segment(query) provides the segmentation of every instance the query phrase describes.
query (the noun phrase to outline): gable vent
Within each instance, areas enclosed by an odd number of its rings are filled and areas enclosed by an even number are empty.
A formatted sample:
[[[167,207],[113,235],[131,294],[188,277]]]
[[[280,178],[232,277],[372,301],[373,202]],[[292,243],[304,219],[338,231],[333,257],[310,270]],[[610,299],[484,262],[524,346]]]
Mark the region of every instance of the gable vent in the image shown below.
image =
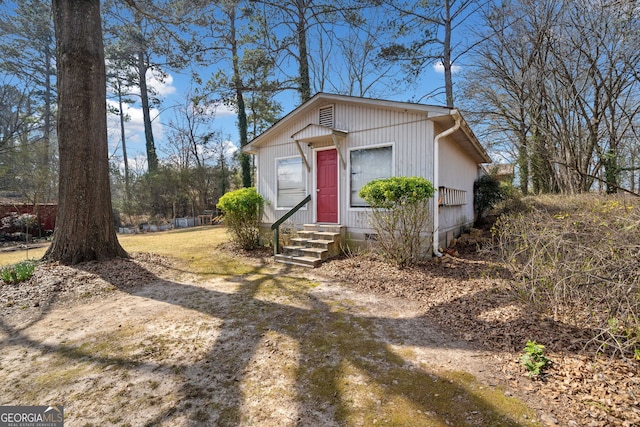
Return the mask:
[[[333,104],[329,106],[323,107],[319,109],[319,125],[325,126],[330,128],[334,128],[334,111]]]

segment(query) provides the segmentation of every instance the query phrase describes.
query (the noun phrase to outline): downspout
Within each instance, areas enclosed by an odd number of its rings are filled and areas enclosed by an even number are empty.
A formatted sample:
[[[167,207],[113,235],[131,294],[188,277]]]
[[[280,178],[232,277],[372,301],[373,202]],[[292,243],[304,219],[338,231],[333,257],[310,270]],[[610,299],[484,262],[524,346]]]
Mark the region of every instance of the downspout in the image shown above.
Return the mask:
[[[436,192],[433,204],[433,254],[438,257],[444,256],[439,250],[439,205],[438,201],[439,199],[438,195],[439,187],[439,145],[440,139],[449,136],[460,128],[461,124],[461,117],[457,109],[452,109],[449,114],[454,118],[455,122],[454,126],[442,132],[435,136],[434,141],[433,168],[433,185]]]

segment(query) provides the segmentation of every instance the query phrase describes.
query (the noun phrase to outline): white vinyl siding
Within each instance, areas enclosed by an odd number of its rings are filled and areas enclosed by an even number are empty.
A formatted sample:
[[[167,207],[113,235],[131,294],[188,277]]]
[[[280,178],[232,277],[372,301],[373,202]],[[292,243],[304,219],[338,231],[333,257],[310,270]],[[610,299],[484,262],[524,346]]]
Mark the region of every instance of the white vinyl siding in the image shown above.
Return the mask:
[[[355,208],[365,208],[369,206],[367,202],[360,198],[359,193],[362,186],[375,179],[393,177],[393,149],[391,145],[385,146],[381,146],[357,149],[354,149],[349,152],[350,181],[349,185],[350,191],[350,207]]]
[[[473,193],[473,183],[477,177],[478,167],[474,160],[470,157],[456,144],[449,137],[441,140],[439,147],[439,159],[440,163],[438,183],[439,187],[437,197],[439,203],[439,241],[441,246],[446,246],[448,232],[457,235],[462,228],[472,225],[474,220]],[[462,194],[464,194],[465,203],[461,203]]]
[[[277,189],[277,208],[291,208],[295,206],[306,197],[307,193],[305,166],[301,157],[296,155],[296,157],[282,158],[276,159]]]
[[[433,145],[434,126],[426,114],[379,108],[372,106],[337,102],[321,104],[300,114],[293,120],[285,121],[276,131],[271,133],[269,143],[261,147],[257,159],[259,179],[257,183],[259,191],[265,198],[263,221],[268,225],[274,222],[291,208],[277,208],[277,159],[300,156],[298,149],[291,136],[311,124],[319,124],[319,108],[331,106],[334,114],[334,128],[348,132],[345,138],[339,140],[342,154],[346,164],[339,163],[338,173],[340,194],[339,213],[340,223],[357,233],[371,232],[368,207],[351,207],[350,202],[351,194],[350,151],[385,146],[393,146],[392,176],[422,176],[432,181]],[[314,149],[334,147],[330,139],[317,140],[310,139],[311,147],[305,140],[300,146],[311,166],[309,171],[303,166],[306,175],[307,193],[314,197],[303,209],[295,214],[290,221],[296,224],[314,223],[316,219],[315,180],[316,174]],[[455,188],[466,188],[463,186],[451,185]],[[454,184],[441,181],[441,185]]]

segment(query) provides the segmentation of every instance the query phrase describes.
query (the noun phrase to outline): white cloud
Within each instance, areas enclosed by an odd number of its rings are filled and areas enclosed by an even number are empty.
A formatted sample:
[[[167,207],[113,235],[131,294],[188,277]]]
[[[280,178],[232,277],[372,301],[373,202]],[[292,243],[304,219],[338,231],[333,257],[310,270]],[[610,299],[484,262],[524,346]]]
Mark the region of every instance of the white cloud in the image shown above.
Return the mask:
[[[205,115],[213,118],[220,117],[235,117],[237,113],[232,108],[227,106],[221,102],[215,102],[213,103],[204,103],[199,105],[196,112],[201,115]],[[192,102],[189,106],[189,111],[193,112],[195,107]]]
[[[233,142],[229,140],[224,140],[223,144],[225,148],[225,155],[226,157],[230,157],[234,155],[239,149]]]
[[[172,75],[168,73],[162,73],[155,71],[153,71],[147,75],[147,83],[148,87],[152,89],[160,96],[165,96],[170,95],[176,93],[176,88],[173,84],[174,79]]]
[[[444,73],[444,66],[442,62],[438,62],[434,64],[433,65],[433,69],[438,73]],[[457,65],[452,65],[451,69],[452,73],[456,73],[460,71],[461,67]]]
[[[127,152],[133,154],[139,152],[146,152],[145,143],[143,115],[141,108],[136,107],[124,104],[123,106],[124,112],[129,118],[125,123],[125,135],[127,146]],[[120,142],[120,127],[119,116],[111,114],[107,116],[110,147],[111,152],[115,151],[116,147],[121,151]],[[163,127],[157,117],[159,113],[159,109],[151,109],[150,113],[152,120],[152,129],[155,142],[162,139],[164,131]],[[113,100],[107,100],[109,107],[118,108],[118,103]]]
[[[236,116],[237,114],[235,110],[233,108],[221,103],[215,105],[214,109],[216,118],[217,117],[230,116]]]
[[[172,74],[153,69],[147,73],[146,78],[148,88],[159,96],[164,97],[171,95],[177,92],[177,88],[174,85],[174,78]],[[138,72],[134,66],[128,67],[128,72],[136,76]],[[139,89],[136,89],[136,85],[134,85],[129,89],[138,94],[140,93]],[[106,65],[109,65],[108,60]]]

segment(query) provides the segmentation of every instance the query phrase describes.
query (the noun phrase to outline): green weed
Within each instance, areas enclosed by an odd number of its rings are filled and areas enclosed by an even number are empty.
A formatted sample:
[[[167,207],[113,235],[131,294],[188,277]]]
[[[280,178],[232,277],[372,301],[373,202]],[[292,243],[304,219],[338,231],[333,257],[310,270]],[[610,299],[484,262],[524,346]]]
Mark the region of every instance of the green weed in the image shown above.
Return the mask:
[[[19,283],[27,280],[32,277],[35,267],[36,263],[33,261],[23,261],[18,263],[4,267],[0,271],[0,277],[4,283]]]
[[[542,376],[547,369],[551,366],[551,360],[546,357],[544,353],[544,346],[533,341],[529,340],[526,344],[525,348],[523,349],[524,353],[520,358],[522,364],[528,372],[531,378]]]

